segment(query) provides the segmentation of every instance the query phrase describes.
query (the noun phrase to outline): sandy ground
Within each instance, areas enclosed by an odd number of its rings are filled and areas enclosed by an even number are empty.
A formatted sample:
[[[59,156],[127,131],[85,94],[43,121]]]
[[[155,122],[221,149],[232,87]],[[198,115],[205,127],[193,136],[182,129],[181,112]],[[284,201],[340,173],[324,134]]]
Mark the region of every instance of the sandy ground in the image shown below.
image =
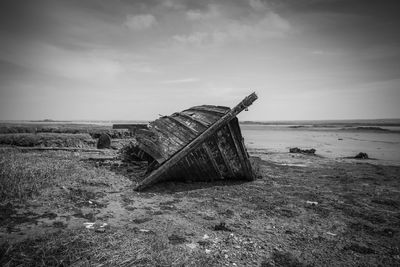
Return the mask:
[[[25,201],[4,200],[0,206],[0,264],[7,266],[34,266],[55,265],[68,266],[193,266],[206,265],[221,266],[400,266],[400,167],[378,165],[375,161],[338,160],[309,155],[282,153],[269,154],[263,150],[254,149],[250,151],[259,178],[252,182],[182,183],[174,182],[159,184],[144,192],[136,192],[132,189],[143,173],[143,165],[122,163],[118,160],[93,160],[93,158],[108,158],[116,156],[116,150],[105,150],[101,152],[67,152],[35,151],[25,152],[31,157],[46,157],[57,160],[68,160],[86,172],[82,176],[71,175],[71,179],[64,180],[45,190],[39,195]],[[80,256],[74,257],[63,252],[73,246],[79,249],[73,252]]]

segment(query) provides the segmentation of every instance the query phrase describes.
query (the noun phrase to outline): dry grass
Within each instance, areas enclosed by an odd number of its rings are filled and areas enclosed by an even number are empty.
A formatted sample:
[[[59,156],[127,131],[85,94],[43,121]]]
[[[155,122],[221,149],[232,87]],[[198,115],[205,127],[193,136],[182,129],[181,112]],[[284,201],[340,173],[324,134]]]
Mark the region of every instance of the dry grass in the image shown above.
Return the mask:
[[[45,157],[34,156],[33,154],[14,153],[0,153],[0,201],[13,199],[24,200],[39,194],[44,189],[54,185],[58,181],[70,177],[76,170],[72,161],[52,159]]]
[[[120,181],[116,185],[117,181],[111,180],[107,177],[107,170],[100,168],[92,168],[83,162],[79,161],[69,152],[27,153],[23,153],[11,151],[0,152],[0,201],[9,200],[14,200],[23,201],[45,193],[49,195],[53,192],[55,187],[59,188],[63,186],[77,186],[81,185],[92,186],[101,185],[113,188],[124,184],[127,181]]]
[[[3,244],[0,248],[0,264],[10,266],[112,266],[215,266],[216,261],[203,252],[188,252],[190,249],[183,246],[176,246],[169,244],[166,238],[155,234],[140,234],[133,232],[129,233],[111,229],[109,233],[103,234],[96,233],[85,229],[60,232],[46,237],[29,240],[13,245],[7,244]]]

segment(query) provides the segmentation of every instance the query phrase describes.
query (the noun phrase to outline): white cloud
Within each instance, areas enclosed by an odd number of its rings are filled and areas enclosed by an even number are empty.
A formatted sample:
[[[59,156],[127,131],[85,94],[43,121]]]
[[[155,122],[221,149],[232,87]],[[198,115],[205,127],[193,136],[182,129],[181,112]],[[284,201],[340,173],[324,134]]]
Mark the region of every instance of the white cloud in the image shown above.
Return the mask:
[[[200,80],[196,78],[185,78],[183,79],[169,80],[163,81],[160,83],[167,84],[174,84],[187,83],[196,82]]]
[[[310,54],[321,56],[338,56],[342,54],[341,52],[337,51],[321,50],[314,50],[310,52],[312,53]]]
[[[256,11],[263,11],[267,9],[267,8],[264,3],[259,0],[249,0],[249,3],[252,8]]]
[[[128,15],[125,22],[125,25],[131,29],[136,30],[143,30],[151,27],[157,24],[157,20],[156,19],[153,15],[149,14],[142,14],[140,15]]]
[[[174,9],[178,10],[184,8],[184,6],[180,3],[176,1],[172,0],[165,0],[161,2],[162,5],[168,8]]]
[[[277,14],[272,12],[268,12],[262,16],[253,17],[246,20],[219,19],[216,21],[204,21],[198,25],[196,31],[188,34],[180,34],[172,36],[173,40],[181,44],[190,45],[201,45],[206,46],[218,44],[229,41],[241,41],[258,40],[272,38],[281,38],[286,36],[291,30],[291,26],[289,22]]]
[[[80,51],[80,52],[62,49],[62,48],[46,44],[42,44],[32,45],[31,56],[23,59],[23,65],[41,72],[59,77],[63,77],[77,81],[85,81],[91,83],[102,83],[115,81],[116,77],[124,71],[124,68],[118,60],[107,50],[96,50]]]
[[[276,32],[287,33],[291,28],[290,23],[286,20],[277,14],[272,12],[269,12],[259,23],[259,27],[263,29],[268,30],[271,32],[275,31]]]
[[[207,39],[210,39],[210,34],[206,32],[196,32],[186,35],[177,35],[173,36],[173,40],[179,43],[183,44],[196,45],[200,45],[204,44]]]
[[[213,5],[209,5],[209,9],[205,12],[198,10],[190,10],[186,12],[186,18],[189,20],[193,21],[202,20],[206,20],[218,17],[220,15],[220,11],[219,13],[217,6]]]

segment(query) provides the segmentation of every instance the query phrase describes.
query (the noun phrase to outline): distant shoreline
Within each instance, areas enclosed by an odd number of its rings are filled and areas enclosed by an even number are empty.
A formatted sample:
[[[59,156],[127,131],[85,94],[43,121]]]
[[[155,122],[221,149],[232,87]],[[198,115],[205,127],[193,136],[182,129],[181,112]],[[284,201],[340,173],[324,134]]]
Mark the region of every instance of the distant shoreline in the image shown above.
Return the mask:
[[[400,127],[400,119],[364,119],[362,120],[298,120],[276,121],[240,121],[240,125],[255,125],[278,126],[287,126],[291,128],[334,128],[341,127],[346,130],[349,128],[366,127],[358,130],[386,130],[379,127]],[[115,124],[144,123],[148,123],[150,120],[61,120],[45,119],[43,120],[0,120],[0,124],[64,124],[85,124],[110,125]]]
[[[281,121],[243,121],[239,123],[246,125],[275,125],[292,126],[292,128],[311,127],[377,127],[381,126],[400,127],[400,119],[367,119],[363,120],[303,120]]]

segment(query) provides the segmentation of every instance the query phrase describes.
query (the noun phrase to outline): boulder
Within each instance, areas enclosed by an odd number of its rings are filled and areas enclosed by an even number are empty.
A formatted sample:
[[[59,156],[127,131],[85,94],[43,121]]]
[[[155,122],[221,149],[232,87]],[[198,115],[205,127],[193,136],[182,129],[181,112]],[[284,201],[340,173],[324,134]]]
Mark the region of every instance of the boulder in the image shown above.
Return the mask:
[[[111,146],[111,138],[108,134],[104,133],[102,134],[101,134],[98,140],[97,144],[97,148],[100,149],[110,148]]]
[[[316,150],[314,149],[304,149],[304,150],[297,147],[293,148],[290,148],[289,151],[290,153],[294,153],[309,154],[315,154]]]
[[[369,157],[367,153],[361,152],[357,154],[354,158],[359,159],[368,159]]]

